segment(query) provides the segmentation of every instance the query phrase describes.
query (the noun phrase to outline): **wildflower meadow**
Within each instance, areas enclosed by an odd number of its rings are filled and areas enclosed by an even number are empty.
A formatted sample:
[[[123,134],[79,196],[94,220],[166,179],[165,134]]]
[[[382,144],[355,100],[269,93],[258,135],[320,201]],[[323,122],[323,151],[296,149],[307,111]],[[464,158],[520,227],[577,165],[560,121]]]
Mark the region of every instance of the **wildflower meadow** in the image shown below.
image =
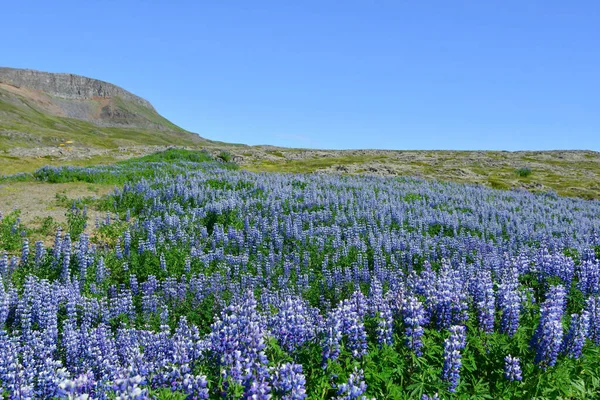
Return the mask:
[[[73,200],[69,208],[67,222],[45,241],[34,241],[16,211],[0,218],[0,397],[7,399],[352,399],[600,399],[600,202],[560,197],[552,193],[535,194],[411,178],[255,173],[239,170],[224,157],[180,150],[108,166],[42,168],[28,178],[46,182],[98,182],[115,184],[115,192],[102,198]],[[104,218],[88,219],[89,208],[100,210]]]

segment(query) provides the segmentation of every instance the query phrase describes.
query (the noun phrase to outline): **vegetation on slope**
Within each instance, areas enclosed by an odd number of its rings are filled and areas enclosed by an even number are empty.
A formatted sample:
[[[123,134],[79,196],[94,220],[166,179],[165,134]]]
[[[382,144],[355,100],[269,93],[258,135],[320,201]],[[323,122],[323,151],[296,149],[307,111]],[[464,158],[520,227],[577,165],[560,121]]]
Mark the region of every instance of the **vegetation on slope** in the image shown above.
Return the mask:
[[[141,145],[167,145],[192,146],[208,142],[198,136],[182,129],[148,108],[116,98],[110,100],[112,104],[104,106],[133,118],[132,126],[102,126],[93,122],[51,114],[40,108],[36,102],[18,94],[12,93],[0,88],[0,150],[6,150],[16,147],[39,147],[52,146],[56,147],[67,141],[72,141],[75,146],[105,149],[114,149],[119,147]],[[139,127],[134,125],[140,121]]]

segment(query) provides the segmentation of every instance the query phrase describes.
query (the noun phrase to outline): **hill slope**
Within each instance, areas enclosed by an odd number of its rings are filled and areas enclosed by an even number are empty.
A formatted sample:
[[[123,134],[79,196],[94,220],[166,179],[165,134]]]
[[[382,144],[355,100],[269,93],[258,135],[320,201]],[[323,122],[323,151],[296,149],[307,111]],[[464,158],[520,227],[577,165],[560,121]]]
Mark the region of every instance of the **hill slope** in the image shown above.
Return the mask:
[[[101,148],[113,148],[140,145],[182,145],[191,146],[208,142],[199,136],[184,130],[158,114],[149,102],[113,84],[73,74],[57,74],[24,69],[0,68],[0,150],[18,147],[36,147],[57,146],[67,141],[72,141],[74,146]]]

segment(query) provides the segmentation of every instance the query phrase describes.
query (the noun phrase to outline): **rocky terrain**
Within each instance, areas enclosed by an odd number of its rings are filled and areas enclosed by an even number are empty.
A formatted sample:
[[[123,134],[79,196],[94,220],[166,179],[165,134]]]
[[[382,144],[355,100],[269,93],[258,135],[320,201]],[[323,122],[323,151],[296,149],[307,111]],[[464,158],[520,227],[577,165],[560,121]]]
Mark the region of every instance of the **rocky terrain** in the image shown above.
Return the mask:
[[[208,141],[179,127],[160,115],[148,101],[117,86],[103,81],[72,74],[58,74],[29,70],[6,68],[0,68],[0,151],[17,148],[48,148],[44,151],[52,153],[62,144],[67,144],[71,147],[83,147],[101,149],[114,149],[125,146],[148,145],[194,145]]]
[[[59,73],[51,73],[25,69],[20,69],[0,67],[0,82],[4,83],[17,88],[25,88],[43,92],[50,95],[65,99],[76,100],[90,100],[98,98],[108,98],[119,97],[126,101],[129,101],[147,108],[154,110],[153,106],[146,100],[110,83],[86,77],[73,74]]]

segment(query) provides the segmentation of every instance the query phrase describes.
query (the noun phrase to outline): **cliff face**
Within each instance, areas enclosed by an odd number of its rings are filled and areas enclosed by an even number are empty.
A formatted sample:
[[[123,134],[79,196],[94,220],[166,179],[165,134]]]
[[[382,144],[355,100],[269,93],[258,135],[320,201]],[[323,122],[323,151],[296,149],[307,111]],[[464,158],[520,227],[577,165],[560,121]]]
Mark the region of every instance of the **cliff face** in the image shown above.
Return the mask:
[[[25,69],[19,69],[0,67],[0,82],[20,88],[25,88],[40,91],[55,96],[66,99],[79,100],[88,100],[96,98],[108,98],[119,97],[125,100],[148,108],[154,111],[153,107],[148,101],[129,92],[115,85],[102,81],[73,74],[55,73],[51,73]]]
[[[149,102],[113,84],[73,74],[58,74],[29,70],[0,67],[0,151],[17,147],[33,147],[56,146],[60,143],[67,140],[83,147],[112,148],[135,145],[192,145],[207,142],[198,135],[188,132],[174,124],[159,114]]]

